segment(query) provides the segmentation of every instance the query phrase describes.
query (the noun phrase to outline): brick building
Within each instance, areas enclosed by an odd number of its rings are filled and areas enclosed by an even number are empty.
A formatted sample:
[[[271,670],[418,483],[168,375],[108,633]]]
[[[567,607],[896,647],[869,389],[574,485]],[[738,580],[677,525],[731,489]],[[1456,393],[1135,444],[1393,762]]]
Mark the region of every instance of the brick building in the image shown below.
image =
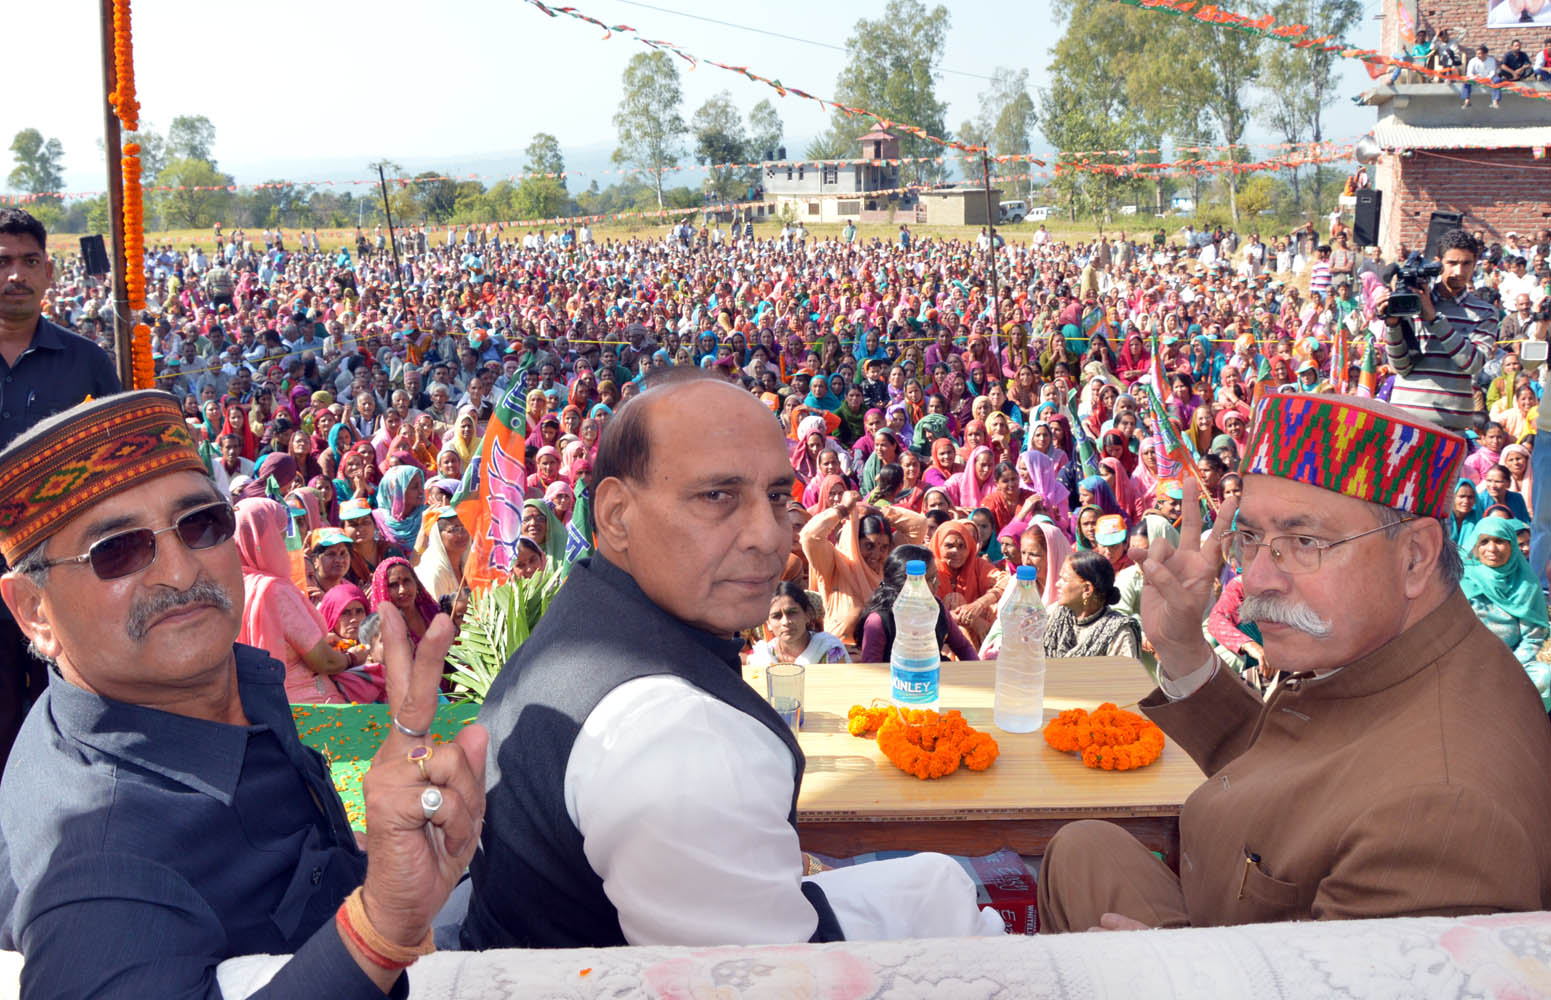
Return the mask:
[[[1544,155],[1551,142],[1551,101],[1503,91],[1500,108],[1491,108],[1492,91],[1476,85],[1470,108],[1463,108],[1457,85],[1404,75],[1393,85],[1385,75],[1362,98],[1379,113],[1372,135],[1384,152],[1371,170],[1373,186],[1383,192],[1379,242],[1388,256],[1402,246],[1421,249],[1432,211],[1459,212],[1470,231],[1483,231],[1491,242],[1501,241],[1508,232],[1551,228],[1551,159]],[[1482,43],[1499,59],[1516,37],[1532,55],[1551,34],[1551,25],[1526,23],[1507,28],[1488,27],[1490,0],[1384,0],[1380,51],[1394,55],[1406,51],[1405,27],[1447,28],[1468,59]],[[1551,98],[1551,83],[1531,83],[1534,87]]]

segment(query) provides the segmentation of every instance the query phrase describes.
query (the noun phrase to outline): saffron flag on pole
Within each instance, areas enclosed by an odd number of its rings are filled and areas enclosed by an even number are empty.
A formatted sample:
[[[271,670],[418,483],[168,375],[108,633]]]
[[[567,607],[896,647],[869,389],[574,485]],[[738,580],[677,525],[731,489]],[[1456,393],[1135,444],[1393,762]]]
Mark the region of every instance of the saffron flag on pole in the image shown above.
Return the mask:
[[[1373,339],[1371,335],[1367,339],[1359,380],[1354,394],[1371,398],[1377,393],[1377,372]]]
[[[1217,505],[1206,486],[1196,462],[1198,456],[1193,444],[1183,435],[1165,406],[1161,393],[1167,386],[1158,349],[1159,345],[1154,334],[1149,376],[1152,384],[1142,383],[1156,426],[1157,443],[1159,471],[1160,478],[1168,478],[1173,472],[1165,472],[1165,468],[1177,466],[1188,472],[1198,484],[1200,497],[1215,515]]]
[[[1083,317],[1082,324],[1083,334],[1089,339],[1090,343],[1095,335],[1103,335],[1107,341],[1112,339],[1112,330],[1106,310],[1101,306],[1096,306]]]
[[[1347,359],[1348,334],[1345,322],[1337,324],[1330,366],[1330,383],[1335,392],[1344,394],[1348,391],[1349,363]]]
[[[505,579],[515,564],[527,479],[524,465],[526,429],[525,377],[512,385],[497,404],[483,436],[476,459],[470,463],[453,503],[460,520],[471,535],[470,550],[465,560],[464,581],[475,592]]]
[[[1092,476],[1102,476],[1096,447],[1078,411],[1077,402],[1078,393],[1074,391],[1069,400],[1069,412],[1073,433],[1078,449],[1079,457],[1084,478]]]

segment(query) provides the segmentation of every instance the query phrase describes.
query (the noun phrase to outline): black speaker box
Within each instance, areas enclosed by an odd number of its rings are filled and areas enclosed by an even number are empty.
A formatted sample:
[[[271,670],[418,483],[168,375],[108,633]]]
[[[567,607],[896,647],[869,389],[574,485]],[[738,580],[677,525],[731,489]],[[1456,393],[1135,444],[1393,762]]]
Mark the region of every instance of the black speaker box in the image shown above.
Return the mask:
[[[105,249],[104,240],[100,234],[80,237],[80,244],[82,259],[87,274],[95,276],[108,274],[111,268],[108,256]]]
[[[1463,223],[1463,216],[1459,213],[1434,211],[1430,217],[1424,254],[1424,258],[1428,260],[1436,260],[1439,256],[1438,244],[1443,232],[1461,227]]]
[[[1353,233],[1356,245],[1359,249],[1364,247],[1380,245],[1379,232],[1382,199],[1382,192],[1376,189],[1361,189],[1356,192]]]

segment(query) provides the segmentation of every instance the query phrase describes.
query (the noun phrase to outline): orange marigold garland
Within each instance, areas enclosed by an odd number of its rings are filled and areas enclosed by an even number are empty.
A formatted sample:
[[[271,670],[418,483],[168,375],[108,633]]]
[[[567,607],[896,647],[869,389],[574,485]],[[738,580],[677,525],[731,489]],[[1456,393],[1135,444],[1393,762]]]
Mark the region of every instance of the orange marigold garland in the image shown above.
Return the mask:
[[[134,78],[130,0],[114,0],[113,41],[115,75],[114,88],[108,95],[108,99],[125,129],[131,132],[138,132],[138,114],[140,107],[137,101]]]
[[[1161,729],[1143,716],[1120,709],[1113,703],[1104,703],[1091,712],[1080,708],[1064,711],[1044,727],[1044,738],[1048,745],[1061,752],[1080,752],[1084,764],[1091,768],[1110,770],[1132,770],[1147,766],[1160,756],[1165,742]]]
[[[130,142],[122,147],[121,161],[122,181],[123,269],[128,306],[133,311],[143,311],[146,306],[146,287],[144,271],[144,227],[141,152],[138,143]],[[138,131],[140,105],[137,101],[134,74],[130,0],[114,0],[113,33],[114,79],[108,100],[125,131],[133,133]],[[155,378],[149,327],[138,323],[132,330],[130,346],[133,387],[139,389],[155,387]]]
[[[155,383],[154,362],[152,356],[152,347],[149,327],[144,324],[136,324],[132,331],[131,338],[131,354],[133,385],[134,389],[153,388]]]
[[[973,729],[956,709],[945,713],[900,709],[890,706],[867,708],[854,705],[848,714],[848,731],[859,736],[876,731],[878,747],[895,766],[923,780],[943,777],[956,771],[961,764],[971,770],[982,771],[988,769],[999,754],[999,746],[991,735]]]

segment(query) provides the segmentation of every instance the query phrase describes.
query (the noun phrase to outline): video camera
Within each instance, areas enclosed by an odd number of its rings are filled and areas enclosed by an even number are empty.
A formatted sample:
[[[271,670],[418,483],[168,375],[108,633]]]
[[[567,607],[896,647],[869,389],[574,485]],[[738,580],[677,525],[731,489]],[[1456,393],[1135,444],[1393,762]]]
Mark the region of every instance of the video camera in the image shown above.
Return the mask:
[[[1397,291],[1390,296],[1386,308],[1386,315],[1397,317],[1419,317],[1421,310],[1421,295],[1427,293],[1430,282],[1442,274],[1442,264],[1438,261],[1424,261],[1421,252],[1413,252],[1403,263],[1389,265],[1382,277],[1393,288],[1405,288],[1409,291]]]

